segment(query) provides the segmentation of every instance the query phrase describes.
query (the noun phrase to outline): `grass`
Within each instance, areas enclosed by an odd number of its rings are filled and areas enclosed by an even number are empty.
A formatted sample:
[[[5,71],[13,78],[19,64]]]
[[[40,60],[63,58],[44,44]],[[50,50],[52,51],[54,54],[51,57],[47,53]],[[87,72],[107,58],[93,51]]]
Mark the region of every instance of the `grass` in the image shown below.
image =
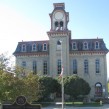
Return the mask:
[[[102,106],[102,104],[101,106],[99,102],[96,102],[87,103],[79,102],[66,102],[63,104],[67,106],[80,107],[98,107]],[[61,107],[61,104],[57,104],[54,102],[45,102],[41,103],[38,103],[42,105],[42,107],[44,107],[52,105],[58,105],[56,106],[60,105]]]
[[[67,106],[71,106],[84,107],[90,106],[91,107],[95,107],[102,106],[102,104],[101,106],[99,102],[86,103],[80,102],[66,102],[65,105]]]
[[[97,102],[86,103],[80,102],[65,102],[64,106],[65,104],[67,106],[80,107],[98,107],[103,106],[99,104],[101,103]],[[38,103],[42,105],[42,107],[44,107],[52,105],[57,105],[53,102],[45,102],[41,103]],[[0,105],[0,109],[1,109],[1,103]],[[60,103],[59,105],[61,105]],[[36,102],[36,104],[37,104],[37,103]]]

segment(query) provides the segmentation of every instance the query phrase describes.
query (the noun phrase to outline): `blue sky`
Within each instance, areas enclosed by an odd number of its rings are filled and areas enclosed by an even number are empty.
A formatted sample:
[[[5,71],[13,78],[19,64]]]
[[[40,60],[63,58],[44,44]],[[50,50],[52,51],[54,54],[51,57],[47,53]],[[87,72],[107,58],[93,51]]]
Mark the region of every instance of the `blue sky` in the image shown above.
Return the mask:
[[[12,54],[16,48],[18,42],[23,40],[26,41],[39,40],[43,40],[48,39],[46,32],[50,30],[50,22],[49,13],[51,13],[53,9],[53,3],[57,3],[64,2],[66,11],[69,12],[69,17],[70,21],[69,22],[68,27],[72,32],[72,38],[76,39],[91,38],[103,38],[105,42],[108,49],[109,49],[109,4],[109,0],[0,0],[0,53],[5,52],[9,52],[9,54]],[[108,52],[107,59],[109,59],[109,54]],[[109,74],[109,69],[108,71]],[[109,68],[109,64],[108,67]]]

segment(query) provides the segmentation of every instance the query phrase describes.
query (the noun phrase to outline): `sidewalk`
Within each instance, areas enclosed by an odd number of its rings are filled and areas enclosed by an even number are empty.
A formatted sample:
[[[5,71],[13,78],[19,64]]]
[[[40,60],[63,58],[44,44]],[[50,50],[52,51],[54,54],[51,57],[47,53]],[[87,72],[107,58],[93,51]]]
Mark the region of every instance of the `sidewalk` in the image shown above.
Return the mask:
[[[103,106],[99,107],[75,107],[65,106],[64,109],[109,109],[109,104],[104,104]],[[57,107],[50,106],[46,107],[42,107],[41,109],[62,109],[61,106]],[[1,105],[0,108],[1,109]]]
[[[109,109],[109,104],[104,104],[103,106],[99,107],[75,107],[65,106],[64,109]],[[63,109],[59,106],[60,107],[47,106],[49,107],[43,107],[40,109]]]

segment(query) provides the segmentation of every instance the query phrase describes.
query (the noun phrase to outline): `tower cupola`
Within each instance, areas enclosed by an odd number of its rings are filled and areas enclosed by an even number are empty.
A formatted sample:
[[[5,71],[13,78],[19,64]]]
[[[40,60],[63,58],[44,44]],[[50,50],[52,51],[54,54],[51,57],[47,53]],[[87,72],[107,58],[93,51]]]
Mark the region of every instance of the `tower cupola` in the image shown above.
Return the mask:
[[[49,14],[51,19],[51,30],[49,31],[62,31],[67,30],[67,25],[69,21],[69,13],[64,10],[65,8],[65,7],[64,3],[54,3],[53,6],[54,4],[54,9],[52,13]]]

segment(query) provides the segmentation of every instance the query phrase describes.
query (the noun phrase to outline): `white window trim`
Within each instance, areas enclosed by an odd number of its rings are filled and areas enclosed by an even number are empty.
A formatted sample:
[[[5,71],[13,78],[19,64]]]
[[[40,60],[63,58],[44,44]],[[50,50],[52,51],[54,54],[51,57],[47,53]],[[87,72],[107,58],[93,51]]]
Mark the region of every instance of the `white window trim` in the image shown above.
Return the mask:
[[[84,42],[83,43],[83,48],[84,50],[88,50],[90,48],[88,46],[88,42]],[[87,44],[87,48],[85,48],[85,43]]]
[[[77,68],[77,59],[74,59],[72,60],[73,63],[72,63],[72,67],[73,67],[72,71],[73,70],[73,74],[75,74],[74,72],[76,70],[76,75],[79,72],[77,71],[79,69]],[[76,69],[73,68],[76,68]],[[76,67],[75,67],[76,66]]]
[[[100,47],[99,46],[99,42],[97,40],[95,43],[95,49],[99,49]],[[96,47],[96,43],[98,43],[98,48]]]
[[[26,52],[26,44],[22,44],[22,52]],[[25,49],[23,49],[24,47],[25,45]]]
[[[95,62],[95,71],[96,74],[100,74],[100,60],[98,59],[96,59]],[[96,62],[97,60],[99,62],[99,66],[97,66],[98,68],[96,68]],[[97,70],[98,69],[99,72],[96,72]]]
[[[77,43],[76,42],[72,42],[72,50],[77,50]],[[73,45],[73,44],[75,43],[75,49]]]
[[[47,44],[45,43],[44,42],[43,46],[43,51],[47,51]],[[45,46],[46,44],[46,49],[44,49],[45,48],[44,44]]]
[[[37,46],[34,42],[34,44],[32,44],[32,51],[37,51]],[[35,44],[36,47],[35,50],[33,49]]]

